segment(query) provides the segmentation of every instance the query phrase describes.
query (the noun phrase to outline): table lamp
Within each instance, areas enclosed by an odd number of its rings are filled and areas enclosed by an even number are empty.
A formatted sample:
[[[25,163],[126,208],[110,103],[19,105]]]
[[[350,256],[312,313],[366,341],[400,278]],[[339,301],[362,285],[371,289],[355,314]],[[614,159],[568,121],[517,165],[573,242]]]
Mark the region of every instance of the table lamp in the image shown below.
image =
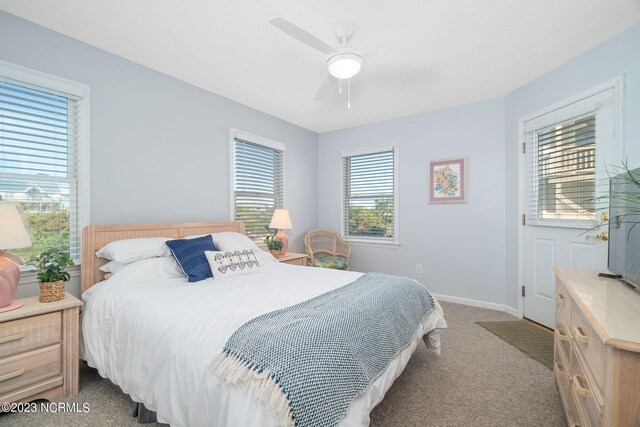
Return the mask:
[[[275,209],[269,228],[278,229],[278,232],[274,238],[282,240],[282,244],[281,255],[286,255],[288,247],[288,237],[283,230],[288,229],[292,229],[292,225],[289,213],[287,209]]]
[[[24,304],[20,301],[13,301],[17,288],[20,277],[20,270],[19,266],[22,262],[19,258],[1,249],[0,250],[0,312],[3,312],[19,308]],[[31,241],[23,223],[19,212],[16,206],[12,204],[4,204],[0,202],[0,248],[22,248],[31,246]]]

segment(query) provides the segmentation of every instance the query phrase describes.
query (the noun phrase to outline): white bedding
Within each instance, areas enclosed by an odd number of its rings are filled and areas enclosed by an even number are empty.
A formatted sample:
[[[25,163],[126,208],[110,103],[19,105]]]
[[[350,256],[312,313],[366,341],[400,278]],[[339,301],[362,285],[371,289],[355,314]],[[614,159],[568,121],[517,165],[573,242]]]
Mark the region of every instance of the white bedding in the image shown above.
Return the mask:
[[[136,401],[157,412],[158,420],[176,426],[256,426],[275,427],[275,419],[252,396],[250,391],[237,389],[219,381],[207,368],[236,329],[256,316],[295,304],[350,283],[363,274],[274,263],[264,267],[263,272],[217,281],[210,279],[196,283],[187,283],[184,278],[163,278],[145,281],[129,280],[119,273],[87,290],[83,295],[85,306],[82,312],[83,358],[102,375],[118,385]],[[430,349],[439,354],[440,342],[438,330],[446,327],[441,307],[436,303],[436,309],[424,319],[411,344],[400,353],[366,391],[354,400],[340,426],[365,426],[369,424],[369,414],[404,368],[423,335],[429,333],[425,341]]]

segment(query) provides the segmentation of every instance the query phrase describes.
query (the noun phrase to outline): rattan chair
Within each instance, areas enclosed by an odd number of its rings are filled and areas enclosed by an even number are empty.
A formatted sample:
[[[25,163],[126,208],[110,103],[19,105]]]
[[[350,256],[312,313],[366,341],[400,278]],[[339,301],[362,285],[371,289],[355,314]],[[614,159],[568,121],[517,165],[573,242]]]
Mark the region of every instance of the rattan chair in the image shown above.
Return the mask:
[[[349,270],[349,262],[351,251],[350,246],[336,233],[332,231],[323,229],[316,229],[307,233],[304,240],[306,250],[309,260],[309,265],[319,267],[330,268],[344,270]]]

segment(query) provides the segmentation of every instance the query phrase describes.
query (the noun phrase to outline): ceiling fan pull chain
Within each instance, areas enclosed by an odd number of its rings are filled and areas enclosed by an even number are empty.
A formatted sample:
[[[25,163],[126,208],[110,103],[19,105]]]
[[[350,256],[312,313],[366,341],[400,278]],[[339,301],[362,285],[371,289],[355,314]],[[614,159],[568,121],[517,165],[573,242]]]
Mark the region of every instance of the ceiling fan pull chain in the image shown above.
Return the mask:
[[[347,106],[349,110],[351,108],[350,97],[350,78],[349,80],[348,78],[347,83],[348,89],[347,87],[348,93],[348,101]]]
[[[339,89],[338,93],[341,94],[342,94],[342,79],[339,79]]]

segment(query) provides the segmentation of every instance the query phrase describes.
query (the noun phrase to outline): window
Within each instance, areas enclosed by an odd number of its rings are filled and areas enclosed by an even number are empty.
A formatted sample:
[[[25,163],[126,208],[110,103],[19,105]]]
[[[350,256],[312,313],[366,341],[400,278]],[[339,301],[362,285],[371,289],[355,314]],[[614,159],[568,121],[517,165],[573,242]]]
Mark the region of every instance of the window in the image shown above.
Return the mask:
[[[564,122],[551,127],[534,132],[534,150],[533,156],[537,166],[537,183],[538,195],[537,218],[545,219],[593,220],[595,211],[595,189],[596,185],[595,160],[595,115],[591,114],[585,117]]]
[[[263,238],[273,233],[268,228],[275,208],[284,208],[284,154],[285,148],[283,144],[231,130],[233,176],[232,181],[232,219],[245,221],[245,234],[252,239],[261,243]]]
[[[81,140],[87,129],[82,129],[81,111],[84,106],[83,98],[78,95],[86,93],[86,87],[71,85],[58,79],[5,63],[0,63],[0,195],[4,202],[15,202],[22,210],[25,223],[31,234],[32,247],[11,251],[26,260],[50,247],[61,247],[69,252],[74,261],[80,262],[80,234],[85,212],[80,210],[80,205],[86,202],[80,194],[80,156]],[[71,93],[58,90],[56,86],[76,91]]]
[[[398,244],[397,191],[397,147],[392,145],[342,152],[343,174],[343,234],[346,240],[364,242],[394,244]]]
[[[614,91],[608,85],[606,89],[564,105],[550,107],[547,112],[524,122],[525,144],[524,149],[526,161],[525,171],[526,179],[525,207],[526,221],[532,225],[587,228],[592,227],[596,220],[596,212],[603,207],[602,197],[608,192],[606,167],[616,163],[615,130],[615,100]]]

